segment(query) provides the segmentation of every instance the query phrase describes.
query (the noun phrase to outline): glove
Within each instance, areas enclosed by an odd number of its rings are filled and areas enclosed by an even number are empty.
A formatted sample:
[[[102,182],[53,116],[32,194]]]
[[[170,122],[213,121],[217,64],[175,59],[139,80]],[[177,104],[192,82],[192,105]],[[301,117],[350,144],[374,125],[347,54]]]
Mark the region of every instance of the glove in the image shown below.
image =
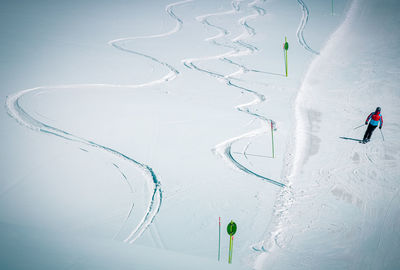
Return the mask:
[[[379,129],[382,129],[382,126],[380,126]]]
[[[365,122],[365,125],[368,125],[368,122]]]

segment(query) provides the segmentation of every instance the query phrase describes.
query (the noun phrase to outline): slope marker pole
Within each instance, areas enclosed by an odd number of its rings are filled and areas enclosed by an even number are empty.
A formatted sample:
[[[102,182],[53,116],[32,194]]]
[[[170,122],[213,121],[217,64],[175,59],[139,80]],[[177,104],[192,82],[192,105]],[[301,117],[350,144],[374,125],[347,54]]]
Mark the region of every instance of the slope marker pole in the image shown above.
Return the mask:
[[[218,251],[218,261],[220,261],[220,251],[221,235],[221,217],[219,217],[219,236]]]
[[[237,227],[236,223],[231,220],[227,227],[227,231],[230,237],[229,249],[229,253],[228,262],[230,264],[232,263],[233,247],[233,237],[237,230]]]
[[[283,48],[284,46],[284,51],[285,65],[285,69],[286,77],[288,77],[288,61],[287,57],[288,58],[287,54],[288,48],[289,46],[287,41],[287,37],[285,35],[285,42]]]
[[[230,264],[232,263],[233,247],[233,240],[234,236],[232,236],[234,235],[230,236],[229,253],[229,257],[228,262]]]
[[[273,129],[273,124],[271,120],[271,132],[272,138],[271,136],[272,140],[272,158],[276,157],[275,156],[274,151],[274,136],[273,132],[274,134]]]

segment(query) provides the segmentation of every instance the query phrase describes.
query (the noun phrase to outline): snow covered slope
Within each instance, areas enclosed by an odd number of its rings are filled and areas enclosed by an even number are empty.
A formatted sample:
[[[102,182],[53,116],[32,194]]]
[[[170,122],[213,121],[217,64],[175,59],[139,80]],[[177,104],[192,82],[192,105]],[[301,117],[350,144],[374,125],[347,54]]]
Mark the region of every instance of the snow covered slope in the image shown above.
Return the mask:
[[[227,269],[228,238],[224,228],[233,219],[239,226],[234,242],[233,269],[275,267],[283,270],[300,261],[306,270],[315,266],[315,249],[321,252],[324,265],[334,268],[340,266],[331,262],[346,255],[353,257],[340,265],[358,267],[368,253],[360,248],[367,241],[378,241],[378,250],[382,253],[395,246],[386,244],[390,235],[378,230],[378,213],[386,212],[382,225],[395,235],[397,189],[395,179],[398,175],[398,155],[395,141],[397,112],[395,106],[398,81],[390,80],[398,71],[394,46],[398,36],[392,35],[386,50],[377,55],[369,54],[384,44],[369,35],[370,23],[365,14],[385,25],[382,38],[398,25],[395,17],[382,15],[397,8],[386,3],[376,15],[373,1],[356,1],[345,23],[325,45],[331,34],[343,21],[352,1],[336,0],[333,11],[330,1],[201,0],[111,1],[9,1],[2,7],[0,17],[2,30],[0,88],[4,111],[0,116],[1,147],[0,212],[0,269]],[[353,130],[375,106],[383,107],[385,142],[381,142],[377,131],[370,145],[360,145],[340,137],[361,137],[362,129]],[[289,77],[285,77],[282,44],[286,36],[289,42]],[[320,236],[312,230],[323,228],[328,223],[338,229],[336,234]],[[221,262],[217,262],[218,217],[222,217]],[[375,101],[373,83],[384,84],[378,105]],[[396,254],[388,254],[383,264],[396,265]],[[325,247],[324,242],[337,236],[337,247]],[[367,37],[372,40],[356,53],[349,46],[362,46]],[[353,253],[336,252],[340,245]],[[382,179],[378,190],[374,177]],[[345,235],[357,230],[352,239]],[[322,213],[332,216],[333,222]],[[346,210],[339,213],[331,209]]]
[[[400,112],[399,74],[400,70],[398,45],[400,40],[398,14],[400,7],[397,1],[385,1],[355,0],[345,22],[333,35],[319,57],[315,59],[305,78],[296,102],[296,133],[293,166],[289,176],[290,187],[283,191],[276,210],[275,230],[264,244],[268,252],[259,257],[256,269],[398,269],[400,265],[400,236],[399,179],[400,143],[398,139]],[[377,106],[382,106],[384,119],[383,134],[377,129],[373,135],[371,142],[365,145],[357,142],[362,137],[366,127],[358,127]]]

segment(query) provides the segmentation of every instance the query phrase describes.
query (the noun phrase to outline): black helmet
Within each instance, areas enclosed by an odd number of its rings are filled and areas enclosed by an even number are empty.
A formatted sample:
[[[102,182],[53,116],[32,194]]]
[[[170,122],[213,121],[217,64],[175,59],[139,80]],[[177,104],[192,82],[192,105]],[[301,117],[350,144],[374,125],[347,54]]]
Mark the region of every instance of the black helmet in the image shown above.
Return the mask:
[[[376,112],[380,112],[381,110],[380,106],[379,108],[378,106],[376,109]]]

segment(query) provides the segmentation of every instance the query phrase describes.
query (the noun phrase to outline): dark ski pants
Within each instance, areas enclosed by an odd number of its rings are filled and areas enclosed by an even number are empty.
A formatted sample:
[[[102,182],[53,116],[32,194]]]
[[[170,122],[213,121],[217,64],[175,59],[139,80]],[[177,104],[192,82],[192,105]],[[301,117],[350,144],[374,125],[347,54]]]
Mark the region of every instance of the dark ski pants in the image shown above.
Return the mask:
[[[373,132],[376,128],[378,126],[374,126],[370,124],[369,124],[363,138],[363,140],[367,140],[366,139],[370,140],[371,136]]]

